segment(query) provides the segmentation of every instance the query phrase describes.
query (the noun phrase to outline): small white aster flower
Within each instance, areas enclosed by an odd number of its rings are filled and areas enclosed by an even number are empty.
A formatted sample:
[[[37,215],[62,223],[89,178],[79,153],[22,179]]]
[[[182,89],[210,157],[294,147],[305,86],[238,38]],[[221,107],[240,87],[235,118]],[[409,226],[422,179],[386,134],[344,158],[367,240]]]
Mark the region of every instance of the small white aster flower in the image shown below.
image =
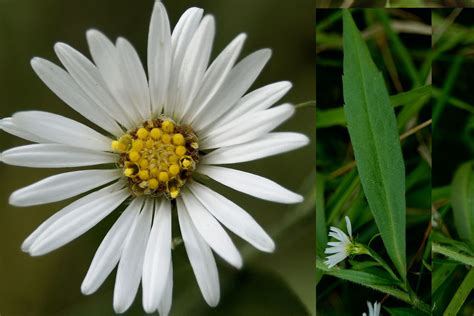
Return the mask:
[[[347,227],[348,235],[340,229],[331,225],[330,229],[329,236],[334,238],[338,240],[337,242],[328,242],[328,246],[325,250],[325,254],[332,254],[328,256],[327,255],[325,263],[330,269],[346,258],[352,253],[353,246],[352,235],[352,229],[350,220],[348,216],[345,216],[346,225]]]
[[[135,50],[127,40],[120,38],[114,43],[97,30],[87,31],[87,38],[93,62],[67,44],[55,44],[55,51],[66,70],[44,59],[32,58],[32,67],[45,84],[62,100],[98,127],[98,131],[60,115],[36,111],[19,112],[0,121],[0,128],[6,132],[36,143],[7,150],[0,155],[1,161],[12,165],[41,168],[83,167],[103,164],[111,167],[69,172],[52,176],[14,192],[9,199],[14,206],[31,206],[59,201],[89,192],[48,219],[24,241],[22,249],[34,256],[46,254],[77,238],[126,202],[127,207],[107,234],[97,251],[81,287],[83,294],[94,293],[118,264],[113,303],[115,311],[121,314],[131,306],[141,282],[143,290],[143,307],[146,312],[167,315],[171,307],[173,282],[172,253],[172,210],[176,209],[183,241],[198,284],[205,300],[211,306],[217,305],[220,295],[218,273],[213,251],[238,269],[242,266],[242,257],[222,225],[262,251],[272,252],[275,246],[273,241],[249,214],[233,202],[194,179],[197,174],[204,175],[229,187],[261,199],[288,204],[302,202],[302,197],[265,178],[250,173],[215,165],[246,162],[293,150],[308,144],[308,137],[297,133],[271,131],[293,115],[295,109],[290,103],[272,107],[292,87],[289,82],[274,83],[245,94],[270,58],[270,49],[261,49],[236,63],[246,36],[238,35],[208,66],[215,30],[214,18],[198,8],[190,8],[182,15],[172,33],[166,10],[158,0],[153,9],[148,39],[147,75]]]
[[[376,302],[372,305],[370,302],[367,302],[367,307],[368,305],[369,312],[368,316],[378,316],[380,315],[381,305],[380,303]],[[363,316],[367,316],[367,313],[363,313]]]

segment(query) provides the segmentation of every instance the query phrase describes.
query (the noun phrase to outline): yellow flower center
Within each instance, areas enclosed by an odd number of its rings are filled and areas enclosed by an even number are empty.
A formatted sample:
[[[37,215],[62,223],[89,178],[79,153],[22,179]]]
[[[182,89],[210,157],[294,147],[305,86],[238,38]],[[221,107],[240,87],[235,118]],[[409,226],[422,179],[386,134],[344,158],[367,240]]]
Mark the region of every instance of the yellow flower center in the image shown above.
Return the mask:
[[[111,144],[113,150],[121,154],[119,163],[134,195],[145,195],[158,196],[162,195],[171,200],[177,198],[181,189],[192,175],[199,160],[197,137],[189,126],[176,124],[170,119],[162,117],[145,122],[142,127],[125,134]]]

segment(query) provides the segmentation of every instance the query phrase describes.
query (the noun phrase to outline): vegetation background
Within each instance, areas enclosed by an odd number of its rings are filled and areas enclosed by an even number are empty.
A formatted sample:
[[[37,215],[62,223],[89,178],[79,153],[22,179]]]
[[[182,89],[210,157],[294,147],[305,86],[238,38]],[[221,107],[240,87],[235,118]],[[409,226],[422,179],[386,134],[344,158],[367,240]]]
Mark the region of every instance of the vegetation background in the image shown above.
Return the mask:
[[[474,0],[389,0],[390,6],[393,7],[409,8],[440,7],[474,7]],[[316,8],[356,7],[364,7],[368,8],[383,7],[387,4],[387,0],[316,0]]]
[[[433,288],[432,295],[435,306],[434,315],[440,315],[443,311],[447,314],[470,315],[474,314],[474,278],[474,237],[462,233],[462,226],[467,225],[474,226],[474,187],[469,188],[467,179],[474,179],[474,169],[466,166],[474,159],[474,97],[472,92],[474,65],[474,30],[472,23],[474,16],[473,9],[438,9],[433,12],[433,94],[436,101],[433,108],[433,209],[434,214],[433,229],[434,250],[433,267]],[[470,263],[449,254],[451,249],[455,249],[454,254],[463,255]],[[468,217],[461,221],[455,221],[455,216],[462,216],[466,212]],[[464,204],[466,208],[459,206]]]
[[[175,282],[172,315],[306,315],[315,313],[314,274],[314,151],[314,108],[306,107],[297,110],[295,116],[278,129],[301,132],[312,138],[311,145],[297,151],[237,166],[238,168],[266,176],[304,195],[307,201],[298,206],[286,206],[259,200],[216,185],[217,189],[250,212],[275,239],[277,246],[276,252],[269,255],[258,253],[236,238],[237,245],[244,253],[244,269],[239,272],[217,258],[222,290],[220,305],[214,309],[208,307],[202,299],[183,246],[174,251]],[[53,51],[53,44],[61,40],[89,56],[84,32],[91,28],[97,28],[111,38],[124,36],[136,47],[142,60],[146,60],[147,33],[153,1],[105,0],[64,1],[0,0],[0,117],[7,117],[18,111],[35,109],[57,113],[83,122],[87,122],[55,96],[41,81],[31,69],[29,62],[32,57],[39,56],[59,63]],[[20,245],[27,236],[47,218],[71,201],[21,209],[8,205],[8,196],[13,191],[43,178],[67,170],[50,170],[22,168],[0,164],[0,311],[0,315],[113,315],[112,298],[115,271],[96,293],[90,296],[82,296],[80,286],[98,246],[117,216],[117,211],[77,240],[47,255],[34,258],[20,251]],[[265,47],[273,48],[273,56],[253,88],[281,80],[290,80],[294,87],[282,101],[296,104],[314,99],[314,11],[310,1],[234,0],[221,1],[205,0],[199,1],[175,0],[165,2],[172,26],[189,6],[198,6],[216,17],[216,36],[213,51],[214,58],[239,32],[247,32],[248,38],[241,56]],[[22,140],[2,132],[0,136],[0,150],[24,144]],[[125,315],[143,315],[140,292],[133,306]],[[174,234],[179,234],[176,226]]]

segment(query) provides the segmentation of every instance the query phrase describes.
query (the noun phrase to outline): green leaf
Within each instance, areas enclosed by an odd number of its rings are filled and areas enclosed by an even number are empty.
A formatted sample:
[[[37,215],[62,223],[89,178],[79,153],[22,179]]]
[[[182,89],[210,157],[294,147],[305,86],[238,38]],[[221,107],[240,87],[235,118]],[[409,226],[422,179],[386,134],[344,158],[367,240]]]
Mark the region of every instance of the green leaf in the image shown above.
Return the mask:
[[[389,255],[402,278],[406,278],[405,230],[406,225],[405,210],[405,168],[396,123],[396,119],[383,78],[372,60],[368,49],[349,12],[345,11],[343,15],[344,61],[344,70],[343,85],[345,105],[345,112],[358,170],[363,188],[383,241]]]
[[[471,269],[466,276],[458,289],[454,295],[443,315],[458,315],[458,313],[469,294],[474,287],[474,269]]]
[[[343,126],[346,124],[346,121],[343,108],[339,106],[339,108],[324,110],[317,109],[316,114],[316,128],[323,128],[340,125]]]
[[[399,0],[394,6],[392,3],[391,7],[412,8],[423,8],[426,6],[423,2],[422,0]],[[390,1],[391,3],[396,1]]]
[[[432,231],[431,233],[431,237],[433,241],[438,243],[439,244],[443,245],[444,244],[449,246],[454,250],[465,254],[469,256],[474,256],[474,252],[470,245],[464,242],[455,240],[449,237],[447,237],[441,233],[437,231]]]
[[[408,104],[425,97],[430,97],[432,93],[432,86],[430,85],[426,85],[421,87],[415,88],[409,91],[390,96],[390,100],[391,104],[395,107]]]
[[[467,265],[474,266],[474,257],[469,256],[461,253],[456,250],[449,247],[440,245],[441,244],[433,243],[432,246],[432,250],[434,253],[438,253],[450,258],[459,262]]]
[[[405,292],[395,287],[396,281],[394,280],[378,276],[371,273],[360,271],[345,269],[337,269],[339,268],[328,269],[321,260],[317,260],[317,268],[322,270],[327,275],[329,275],[358,284],[371,288],[390,295],[395,297],[401,300],[411,304],[410,296]]]
[[[469,162],[460,166],[456,172],[452,183],[451,200],[454,216],[455,225],[461,239],[466,240],[472,247],[474,244],[474,162]]]

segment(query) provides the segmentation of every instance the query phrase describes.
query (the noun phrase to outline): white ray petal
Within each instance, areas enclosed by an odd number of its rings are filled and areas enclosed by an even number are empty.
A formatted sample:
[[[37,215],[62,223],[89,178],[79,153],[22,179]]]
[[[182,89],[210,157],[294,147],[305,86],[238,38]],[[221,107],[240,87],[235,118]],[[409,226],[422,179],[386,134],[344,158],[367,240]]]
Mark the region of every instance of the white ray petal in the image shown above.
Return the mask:
[[[130,126],[134,127],[142,121],[141,116],[134,104],[127,89],[130,89],[125,85],[127,73],[124,68],[119,55],[119,51],[111,41],[103,34],[96,30],[92,29],[87,32],[87,39],[92,57],[97,67],[97,70],[90,66],[87,59],[83,61],[86,67],[90,68],[91,73],[95,73],[95,69],[99,72],[101,77],[97,80],[102,80],[104,85],[108,90],[118,108],[114,110],[124,113],[118,113]]]
[[[122,253],[124,242],[132,225],[135,221],[143,205],[144,200],[141,198],[135,198],[120,216],[109,231],[101,243],[95,254],[88,271],[81,285],[81,292],[86,295],[94,293],[102,284],[118,263]]]
[[[149,86],[153,115],[155,116],[160,114],[167,99],[167,92],[170,76],[172,57],[170,24],[166,10],[161,1],[157,0],[154,6],[150,24],[148,39],[148,66]]]
[[[89,150],[60,144],[32,144],[13,148],[5,151],[0,154],[0,161],[12,165],[39,168],[56,168],[75,167],[96,165],[100,164],[115,163],[119,159],[118,155],[110,153]]]
[[[130,307],[134,300],[139,288],[141,278],[146,247],[147,242],[151,227],[154,199],[146,199],[144,207],[142,211],[133,224],[124,243],[124,247],[118,267],[114,290],[113,306],[116,313],[123,313]]]
[[[181,232],[186,250],[197,281],[202,294],[208,305],[215,306],[218,304],[220,297],[220,288],[217,267],[211,249],[200,235],[193,223],[191,219],[188,211],[181,198],[177,198],[177,210]]]
[[[347,256],[344,252],[340,252],[335,254],[334,254],[327,257],[325,261],[326,265],[330,268],[334,267],[336,265],[344,260]]]
[[[153,227],[151,231],[146,249],[143,267],[142,283],[143,293],[143,305],[145,312],[152,313],[157,309],[165,291],[168,279],[167,273],[169,272],[171,260],[171,239],[172,235],[171,228],[171,203],[163,197],[160,202],[156,201],[154,218],[153,223]]]
[[[36,134],[52,143],[58,143],[66,145],[94,150],[105,151],[110,150],[112,140],[104,136],[92,129],[80,123],[62,116],[46,112],[38,111],[27,111],[23,112],[18,112],[13,115],[12,119],[15,125],[21,126],[22,129],[32,134]]]
[[[134,106],[141,117],[142,122],[151,118],[151,111],[150,96],[146,74],[139,57],[136,51],[130,43],[125,38],[119,38],[116,45],[121,65],[122,78],[124,91],[128,94],[128,98],[133,102],[129,105]]]
[[[174,111],[173,107],[176,101],[177,96],[176,91],[177,91],[178,81],[183,59],[191,39],[199,25],[203,14],[203,10],[199,8],[189,8],[180,18],[173,31],[171,36],[172,54],[172,62],[168,90],[167,101],[164,108],[164,114],[168,116],[172,115]]]
[[[334,247],[326,248],[324,252],[326,254],[330,254],[339,253],[345,250],[344,245],[341,244],[341,245]]]
[[[215,122],[216,126],[224,125],[248,113],[253,113],[268,109],[277,102],[291,89],[292,85],[289,81],[283,81],[270,84],[253,91],[242,97],[237,104],[230,109],[222,118]]]
[[[15,124],[12,118],[4,118],[0,120],[0,129],[10,134],[24,139],[32,142],[41,143],[50,143],[50,141],[38,135],[29,132],[25,130],[19,126]]]
[[[120,108],[120,106],[110,93],[104,80],[99,71],[92,62],[79,52],[68,45],[63,43],[57,43],[54,47],[56,53],[63,64],[74,79],[84,92],[87,95],[99,106],[123,126],[124,126],[128,129],[134,128],[134,124],[127,112]]]
[[[260,176],[245,172],[233,169],[221,167],[200,165],[196,171],[200,173],[206,175],[215,180],[238,191],[254,196],[261,199],[275,202],[288,204],[299,203],[303,201],[303,197],[300,195],[286,189],[275,182]]]
[[[45,221],[34,231],[28,236],[22,244],[21,248],[23,252],[28,252],[31,246],[43,233],[47,229],[55,222],[76,209],[95,200],[99,197],[103,196],[121,189],[124,185],[123,181],[119,181],[100,190],[89,194],[75,201],[54,214]]]
[[[345,216],[346,225],[349,237],[350,236],[352,236],[352,226],[350,220],[348,216]]]
[[[214,216],[231,231],[261,251],[270,252],[274,251],[275,245],[272,239],[248,213],[240,207],[228,199],[218,193],[195,181],[189,184],[189,188],[193,193],[207,209]]]
[[[161,316],[168,316],[170,312],[172,303],[173,281],[173,269],[172,262],[170,262],[169,271],[167,274],[167,279],[165,289],[158,307],[158,311],[160,315]]]
[[[331,232],[327,235],[330,237],[332,237],[340,241],[343,241],[344,239],[343,235],[338,234],[340,233],[335,232]]]
[[[238,56],[239,55],[246,38],[246,34],[240,34],[230,43],[226,47],[213,62],[208,69],[205,74],[202,85],[199,90],[194,100],[189,102],[184,110],[184,114],[183,121],[186,122],[191,121],[195,118],[195,114],[200,112],[201,107],[208,103],[221,87],[233,67]]]
[[[332,226],[330,227],[330,231],[332,231],[336,233],[336,236],[332,236],[335,238],[341,241],[349,243],[350,241],[348,236],[340,229],[336,227]]]
[[[256,140],[242,144],[226,147],[219,148],[202,157],[199,163],[206,164],[226,164],[237,163],[255,160],[279,154],[297,149],[306,145],[309,143],[308,137],[302,134],[287,132],[282,132],[280,133],[270,133]]]
[[[39,205],[64,200],[108,183],[120,177],[122,171],[113,169],[114,170],[85,170],[69,172],[56,175],[46,178],[28,186],[15,191],[10,195],[9,204],[16,206],[26,206]]]
[[[114,121],[112,117],[99,106],[86,94],[82,90],[69,73],[50,61],[40,58],[35,57],[31,61],[32,68],[40,78],[56,95],[73,109],[98,126],[115,135],[116,136],[120,136],[123,132],[119,125]]]
[[[210,57],[215,31],[215,22],[212,16],[207,15],[203,18],[201,23],[192,38],[185,53],[180,71],[177,88],[177,97],[174,107],[174,116],[179,121],[181,120],[184,114],[184,110],[189,103],[192,102],[195,97],[198,90],[201,86]]]
[[[122,189],[122,190],[100,196],[93,200],[69,212],[50,225],[36,240],[29,249],[29,253],[33,256],[38,256],[43,255],[56,249],[73,240],[94,226],[119,206],[129,195],[128,189]]]
[[[190,210],[189,214],[193,222],[195,227],[201,236],[214,251],[225,260],[236,268],[242,268],[242,257],[229,236],[218,222],[198,199],[189,191],[184,189],[181,196],[187,210]]]
[[[194,129],[199,132],[209,126],[235,105],[238,101],[250,87],[256,79],[271,56],[271,50],[267,49],[262,49],[251,54],[238,63],[231,71],[228,75],[220,90],[215,95],[206,105],[202,107],[200,112],[196,113],[196,117],[191,123]]]
[[[228,124],[218,127],[206,135],[204,137],[200,142],[200,148],[207,149],[230,146],[240,144],[254,140],[266,134],[291,117],[295,111],[293,106],[289,104],[284,104],[256,113],[242,116]]]

